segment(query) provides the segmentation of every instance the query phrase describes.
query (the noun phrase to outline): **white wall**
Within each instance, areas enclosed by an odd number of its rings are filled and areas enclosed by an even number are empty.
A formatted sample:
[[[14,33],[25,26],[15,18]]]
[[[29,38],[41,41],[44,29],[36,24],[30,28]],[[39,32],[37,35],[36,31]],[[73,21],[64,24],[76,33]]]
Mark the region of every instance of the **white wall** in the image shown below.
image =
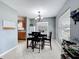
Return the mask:
[[[9,7],[5,4],[0,1],[0,20],[4,20],[2,21],[7,20],[9,20],[14,23],[15,27],[15,29],[13,30],[5,30],[2,28],[0,28],[0,54],[1,54],[12,48],[16,46],[17,42],[17,12],[11,8]]]
[[[77,22],[75,26],[73,19],[71,17],[71,30],[70,28],[71,34],[71,38],[72,42],[73,40],[79,43],[79,22]],[[70,2],[71,11],[73,11],[78,8],[79,8],[79,0],[74,0],[70,1],[72,0],[68,1]],[[77,40],[74,39],[77,38]]]
[[[48,31],[51,32],[52,32],[52,38],[55,38],[55,36],[54,32],[55,26],[54,27],[55,21],[54,23],[55,19],[52,17],[48,17],[50,18],[46,18],[42,21],[44,22],[48,22]]]

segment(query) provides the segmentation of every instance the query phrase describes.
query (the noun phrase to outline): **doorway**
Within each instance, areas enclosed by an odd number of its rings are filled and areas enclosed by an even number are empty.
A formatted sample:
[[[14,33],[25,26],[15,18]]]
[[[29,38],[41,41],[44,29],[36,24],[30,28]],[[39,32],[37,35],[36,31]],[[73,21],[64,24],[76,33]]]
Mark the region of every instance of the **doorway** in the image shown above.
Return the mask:
[[[23,16],[18,16],[18,42],[21,42],[26,41],[26,35],[27,37],[26,32],[26,28],[27,22],[27,18]]]

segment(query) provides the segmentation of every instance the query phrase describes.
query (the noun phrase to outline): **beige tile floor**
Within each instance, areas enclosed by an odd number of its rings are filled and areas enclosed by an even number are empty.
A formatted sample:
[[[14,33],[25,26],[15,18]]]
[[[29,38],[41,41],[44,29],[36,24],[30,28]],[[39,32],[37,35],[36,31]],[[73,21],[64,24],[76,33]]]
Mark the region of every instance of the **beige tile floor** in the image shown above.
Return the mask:
[[[61,59],[61,55],[60,57],[61,53],[61,49],[58,44],[55,40],[52,40],[52,50],[50,49],[51,48],[46,46],[43,51],[42,49],[40,53],[38,53],[38,49],[35,49],[35,50],[33,53],[30,47],[28,50],[26,47],[26,42],[24,41],[20,41],[20,42],[17,47],[17,48],[10,52],[6,55],[1,58],[6,59]]]

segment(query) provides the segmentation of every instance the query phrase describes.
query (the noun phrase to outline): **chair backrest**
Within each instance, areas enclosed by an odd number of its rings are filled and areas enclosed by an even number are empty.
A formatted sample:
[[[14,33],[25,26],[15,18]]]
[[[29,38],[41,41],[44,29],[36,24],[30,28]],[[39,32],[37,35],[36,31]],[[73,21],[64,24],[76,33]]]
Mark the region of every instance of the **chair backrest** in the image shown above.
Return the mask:
[[[52,32],[50,32],[49,34],[49,38],[51,41],[52,36]]]
[[[41,32],[32,32],[32,35],[35,37],[39,37],[40,33]]]
[[[32,32],[34,42],[35,41],[41,41],[39,39],[40,33],[41,32]]]

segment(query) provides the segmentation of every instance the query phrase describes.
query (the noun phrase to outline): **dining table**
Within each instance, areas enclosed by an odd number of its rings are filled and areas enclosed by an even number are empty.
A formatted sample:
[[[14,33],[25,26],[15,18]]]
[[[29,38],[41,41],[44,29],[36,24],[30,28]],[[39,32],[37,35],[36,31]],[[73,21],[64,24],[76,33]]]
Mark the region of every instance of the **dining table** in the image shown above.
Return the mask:
[[[41,43],[41,49],[44,49],[44,42],[43,38],[47,37],[47,34],[43,33],[39,33],[41,34],[37,37],[41,38],[39,39]],[[29,36],[33,37],[36,36],[31,33],[28,33]],[[32,38],[31,43],[33,40]],[[33,48],[33,43],[32,46]],[[38,40],[38,39],[37,38],[37,40]]]

